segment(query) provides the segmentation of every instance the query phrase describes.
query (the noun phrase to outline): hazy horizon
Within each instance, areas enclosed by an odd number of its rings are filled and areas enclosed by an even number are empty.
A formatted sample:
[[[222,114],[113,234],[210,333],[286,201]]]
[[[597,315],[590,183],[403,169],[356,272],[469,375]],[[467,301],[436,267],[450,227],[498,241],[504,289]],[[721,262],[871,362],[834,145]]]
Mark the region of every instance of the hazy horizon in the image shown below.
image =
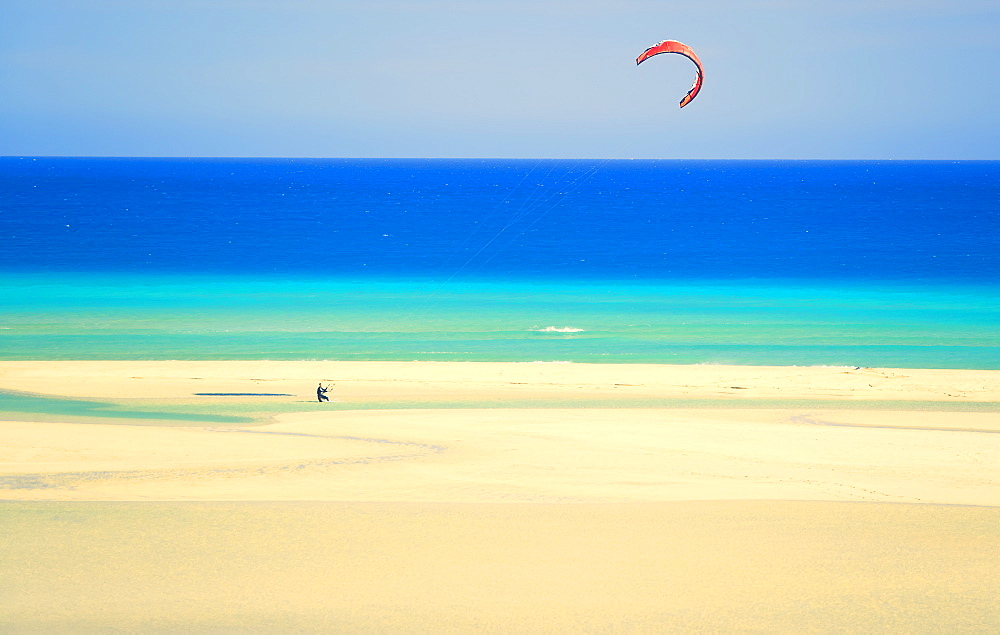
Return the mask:
[[[891,160],[992,160],[1000,146],[1000,6],[990,2],[823,1],[799,4],[776,0],[683,2],[546,0],[535,2],[348,0],[337,2],[254,0],[99,2],[95,0],[6,0],[0,29],[0,152],[2,156],[382,158],[549,158]],[[705,82],[701,94],[683,110],[677,105],[694,78],[694,65],[679,55],[663,55],[636,67],[635,56],[663,38],[689,43],[705,64]]]

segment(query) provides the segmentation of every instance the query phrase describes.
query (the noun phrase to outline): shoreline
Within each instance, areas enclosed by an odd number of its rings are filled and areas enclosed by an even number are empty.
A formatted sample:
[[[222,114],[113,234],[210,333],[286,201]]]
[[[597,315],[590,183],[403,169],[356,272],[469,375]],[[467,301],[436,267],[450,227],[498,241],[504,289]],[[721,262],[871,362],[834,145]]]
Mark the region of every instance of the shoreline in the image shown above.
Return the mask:
[[[9,416],[0,423],[0,498],[11,500],[292,500],[453,502],[538,501],[601,502],[760,499],[905,501],[1000,506],[993,469],[1000,457],[1000,420],[993,404],[1000,402],[1000,371],[865,369],[830,367],[773,367],[413,362],[40,362],[0,362],[0,389],[112,403],[119,417],[77,419],[70,416]],[[314,389],[319,380],[331,386],[332,403],[316,403]],[[143,413],[183,413],[184,422],[137,417]]]
[[[0,362],[0,389],[69,398],[100,399],[170,399],[196,396],[201,391],[217,393],[283,393],[312,398],[316,382],[331,382],[357,389],[342,396],[348,399],[372,400],[374,384],[398,384],[396,393],[430,396],[447,395],[459,400],[496,391],[557,395],[579,390],[613,390],[616,396],[674,398],[754,398],[880,400],[979,402],[1000,402],[1000,370],[886,368],[839,366],[765,366],[698,364],[687,365],[562,362],[356,361],[181,360],[13,360]]]

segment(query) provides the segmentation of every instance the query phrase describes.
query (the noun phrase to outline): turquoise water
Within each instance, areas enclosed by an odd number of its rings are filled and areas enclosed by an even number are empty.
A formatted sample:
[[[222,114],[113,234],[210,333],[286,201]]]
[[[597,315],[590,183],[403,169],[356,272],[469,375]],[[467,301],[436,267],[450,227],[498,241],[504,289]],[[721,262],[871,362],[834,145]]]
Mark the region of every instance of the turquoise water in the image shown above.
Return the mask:
[[[1000,369],[1000,161],[698,161],[281,159],[164,159],[0,157],[0,359],[156,359],[433,360],[703,363],[967,368]]]
[[[342,279],[289,276],[70,274],[0,274],[0,359],[181,359],[555,361],[626,363],[703,363],[1000,369],[1000,287],[984,285],[779,281],[578,282],[406,280],[375,277]]]
[[[126,408],[116,404],[103,402],[73,399],[60,399],[0,390],[0,412],[4,418],[15,420],[47,420],[52,417],[56,417],[58,421],[81,419],[99,418],[104,422],[125,421],[133,423],[137,420],[141,422],[155,422],[159,425],[166,423],[173,425],[217,423],[251,423],[255,419],[246,416],[201,412],[187,412],[182,409],[146,409]]]

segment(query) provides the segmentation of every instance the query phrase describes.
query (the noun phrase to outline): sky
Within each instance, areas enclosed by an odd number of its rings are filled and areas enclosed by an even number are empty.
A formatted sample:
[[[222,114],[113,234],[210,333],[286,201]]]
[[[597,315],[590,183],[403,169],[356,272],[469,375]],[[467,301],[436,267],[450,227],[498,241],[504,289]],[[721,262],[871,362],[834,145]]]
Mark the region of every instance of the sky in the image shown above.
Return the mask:
[[[414,157],[756,159],[1000,159],[1000,1],[985,0],[0,0],[0,156]],[[683,110],[677,105],[694,80],[694,65],[679,55],[660,55],[636,67],[635,58],[646,48],[666,38],[690,44],[705,64],[702,94]]]

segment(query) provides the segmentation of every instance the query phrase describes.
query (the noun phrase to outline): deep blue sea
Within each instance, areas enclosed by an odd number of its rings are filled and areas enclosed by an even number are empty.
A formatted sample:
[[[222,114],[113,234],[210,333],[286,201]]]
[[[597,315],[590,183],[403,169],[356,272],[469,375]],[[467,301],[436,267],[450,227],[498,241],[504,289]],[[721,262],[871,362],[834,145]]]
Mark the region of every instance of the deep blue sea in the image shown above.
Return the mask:
[[[633,362],[875,366],[1000,369],[1000,162],[810,161],[491,160],[21,158],[0,159],[0,359],[271,359]]]

